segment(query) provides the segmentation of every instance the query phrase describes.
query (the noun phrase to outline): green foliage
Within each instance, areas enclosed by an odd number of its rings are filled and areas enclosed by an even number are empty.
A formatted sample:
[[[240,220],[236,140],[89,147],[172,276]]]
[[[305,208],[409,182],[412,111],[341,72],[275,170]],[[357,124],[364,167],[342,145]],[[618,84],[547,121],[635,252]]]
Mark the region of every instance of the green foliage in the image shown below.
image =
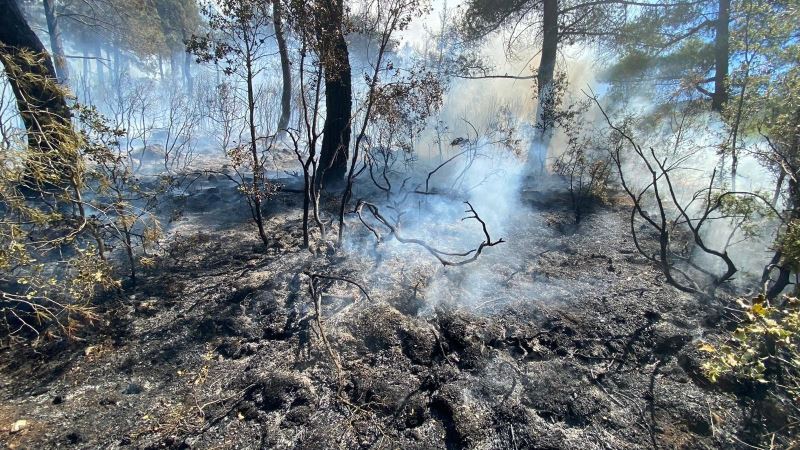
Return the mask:
[[[698,88],[705,89],[713,81],[714,67],[714,30],[717,1],[706,0],[695,2],[667,2],[669,6],[664,7],[642,8],[627,21],[614,36],[606,41],[607,48],[619,57],[608,69],[602,77],[612,83],[615,90],[635,89],[666,102],[672,102],[676,97],[682,100],[695,99],[701,94]]]
[[[793,267],[795,271],[800,270],[800,220],[792,220],[788,225],[785,231],[779,239],[779,248],[785,261]]]
[[[775,436],[765,437],[763,443],[782,444],[788,449],[800,444],[795,435],[800,421],[800,299],[786,296],[781,304],[770,305],[762,295],[749,302],[740,301],[742,316],[738,327],[721,342],[715,345],[702,343],[699,350],[709,355],[702,367],[709,380],[718,383],[724,376],[740,381],[766,385],[768,395],[774,398],[773,408],[776,404],[785,417],[786,427],[778,430],[781,436],[775,441]]]
[[[185,43],[189,40],[191,36],[199,30],[201,21],[199,9],[196,0],[157,0],[155,3],[161,29],[164,36],[166,47],[173,52],[181,52],[185,51]]]
[[[84,46],[102,45],[133,53],[143,60],[158,55],[167,56],[185,49],[184,42],[200,28],[202,22],[199,9],[195,0],[69,0],[59,3],[57,9],[59,16],[63,17],[62,23],[70,39]]]
[[[92,108],[76,105],[69,112],[80,127],[75,127],[70,120],[52,120],[37,129],[17,130],[14,135],[4,134],[0,144],[0,288],[0,320],[4,336],[36,338],[74,335],[81,324],[93,321],[96,317],[91,305],[98,292],[120,287],[115,278],[112,249],[120,242],[133,263],[134,247],[133,235],[140,235],[143,246],[158,239],[159,226],[149,211],[148,201],[155,197],[143,188],[133,174],[128,158],[119,148],[117,141],[125,132],[113,128]],[[16,82],[25,84],[31,92],[39,92],[54,81],[25,71]],[[35,102],[29,102],[34,117],[40,113]],[[49,92],[64,93],[51,86]]]
[[[73,157],[85,147],[82,136],[70,129],[48,130],[60,134],[59,145],[48,146],[50,153],[44,156],[39,148],[28,145],[21,139],[4,143],[0,149],[0,209],[3,213],[0,223],[0,318],[6,335],[39,336],[41,329],[51,325],[47,335],[61,334],[72,335],[82,321],[95,319],[89,303],[98,291],[116,286],[111,267],[87,237],[97,228],[92,219],[86,215],[81,194],[86,185],[84,159]],[[60,161],[58,167],[69,172],[67,178],[53,169],[52,161]],[[72,166],[65,167],[66,161],[72,161]],[[63,184],[65,178],[70,182]]]
[[[463,27],[466,31],[467,36],[473,39],[481,37],[491,32],[496,30],[508,22],[516,19],[517,20],[525,16],[526,4],[531,3],[529,0],[468,0],[466,3],[465,14],[463,21]]]

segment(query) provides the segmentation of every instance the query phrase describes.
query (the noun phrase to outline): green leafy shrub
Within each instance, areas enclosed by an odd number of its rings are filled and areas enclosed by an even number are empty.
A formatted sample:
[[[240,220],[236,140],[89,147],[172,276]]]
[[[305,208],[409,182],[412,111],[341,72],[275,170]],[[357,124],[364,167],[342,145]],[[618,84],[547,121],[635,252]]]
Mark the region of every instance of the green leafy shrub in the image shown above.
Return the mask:
[[[756,407],[769,407],[772,411],[761,412],[778,418],[777,422],[767,426],[765,441],[779,442],[787,448],[796,448],[800,443],[796,435],[800,427],[800,299],[786,296],[780,304],[770,305],[764,296],[760,296],[749,302],[739,301],[742,310],[741,321],[737,328],[721,342],[715,345],[708,343],[701,344],[700,350],[708,354],[708,358],[702,367],[707,378],[713,382],[718,382],[724,377],[740,382],[761,384],[769,402],[757,402]]]

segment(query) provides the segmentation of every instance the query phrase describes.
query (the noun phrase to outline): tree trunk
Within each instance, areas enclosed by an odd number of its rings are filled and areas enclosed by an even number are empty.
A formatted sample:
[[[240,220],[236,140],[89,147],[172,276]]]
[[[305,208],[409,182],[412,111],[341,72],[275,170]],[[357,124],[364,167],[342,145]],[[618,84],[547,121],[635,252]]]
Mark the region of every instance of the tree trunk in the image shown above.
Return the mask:
[[[548,154],[548,150],[553,133],[555,100],[554,95],[554,78],[559,40],[558,17],[558,0],[543,0],[543,35],[541,59],[537,73],[537,86],[538,102],[536,116],[536,131],[537,137],[531,144],[528,157],[528,170],[531,175],[544,173]]]
[[[282,73],[282,80],[281,115],[278,124],[278,132],[286,130],[288,126],[291,115],[291,97],[292,93],[291,76],[291,69],[287,44],[283,29],[281,0],[273,0],[273,15],[275,34],[280,56]]]
[[[55,67],[59,82],[64,85],[68,84],[69,76],[69,71],[65,53],[61,37],[60,28],[58,24],[58,18],[56,13],[54,0],[43,0],[43,3],[51,46]]]
[[[320,163],[321,176],[317,179],[324,185],[341,184],[347,169],[348,152],[351,135],[352,83],[348,49],[342,29],[343,21],[343,0],[324,0],[326,16],[320,31],[321,52],[326,90],[325,98],[326,106],[326,116],[323,130],[324,134],[321,148]]]
[[[122,91],[122,85],[123,63],[122,59],[123,57],[122,53],[119,48],[115,46],[114,49],[114,56],[112,78],[112,82],[114,86],[118,102],[121,102],[123,98]]]
[[[27,23],[16,1],[0,1],[0,58],[16,99],[19,111],[28,135],[28,145],[59,169],[71,167],[65,152],[74,152],[71,148],[63,146],[67,134],[66,130],[71,130],[70,111],[66,103],[64,94],[57,82],[58,78],[50,57],[42,43]],[[55,151],[58,158],[65,161],[52,161]],[[24,78],[26,82],[18,82]]]
[[[183,53],[184,57],[183,66],[183,73],[187,95],[191,98],[193,94],[193,79],[191,71],[192,55],[188,50],[185,43],[188,41],[191,35],[187,31],[186,29],[182,29],[182,37],[183,43],[180,48]]]
[[[106,82],[105,77],[102,46],[98,43],[96,51],[96,55],[97,59],[96,60],[97,80],[99,85],[101,89],[105,87]]]
[[[175,57],[174,53],[170,52],[170,78],[174,81],[177,73]]]
[[[251,49],[246,36],[245,39],[247,48],[245,57],[248,110],[248,122],[250,137],[250,148],[253,165],[253,175],[252,192],[250,195],[251,207],[254,220],[257,224],[259,235],[265,247],[269,247],[269,240],[265,231],[261,199],[263,192],[263,186],[266,181],[264,175],[264,169],[260,161],[257,144],[258,136],[256,128],[255,116],[256,106],[254,83],[255,75],[253,64]]]
[[[184,52],[184,57],[183,72],[185,80],[185,85],[187,93],[190,97],[193,95],[193,78],[191,72],[191,63],[192,57],[190,52]]]
[[[113,70],[111,74],[112,82],[116,84],[119,82],[121,70],[121,53],[118,47],[114,47],[113,64]]]
[[[715,70],[714,81],[715,89],[712,98],[712,110],[721,112],[728,99],[727,82],[729,67],[729,40],[730,0],[719,0],[718,7],[718,15],[715,27]]]
[[[82,48],[82,57],[83,55],[82,64],[82,76],[84,80],[83,82],[87,87],[89,84],[90,74],[89,65],[90,55],[87,47]]]

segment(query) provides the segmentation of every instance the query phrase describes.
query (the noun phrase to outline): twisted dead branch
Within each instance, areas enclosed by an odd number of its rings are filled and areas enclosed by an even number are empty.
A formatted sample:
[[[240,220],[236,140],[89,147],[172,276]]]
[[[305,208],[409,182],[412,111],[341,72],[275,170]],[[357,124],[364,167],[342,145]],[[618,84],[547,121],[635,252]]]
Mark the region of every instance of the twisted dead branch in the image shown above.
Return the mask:
[[[645,149],[623,126],[615,125],[593,92],[584,94],[595,103],[608,126],[620,140],[609,152],[619,178],[621,186],[633,204],[630,215],[630,231],[637,250],[647,259],[659,265],[669,284],[684,292],[711,296],[717,287],[731,280],[738,270],[728,251],[731,236],[724,248],[715,249],[708,245],[705,239],[703,226],[712,221],[730,219],[730,215],[723,212],[724,202],[729,198],[752,198],[757,200],[778,217],[782,216],[767,199],[754,192],[730,191],[714,187],[717,173],[714,169],[707,185],[694,193],[689,201],[682,202],[678,195],[674,173],[688,157],[681,157],[668,163],[667,157],[660,158],[654,148]],[[695,247],[704,253],[721,261],[725,267],[723,274],[715,274],[697,267],[690,258],[682,256],[674,251],[672,241],[679,225],[688,232]],[[625,172],[622,150],[627,146],[637,162],[641,164],[648,179],[647,186],[638,190],[630,183],[631,174]],[[643,246],[637,231],[636,222],[637,216],[658,234],[658,251],[654,254],[649,253]],[[710,278],[710,284],[707,288],[675,264],[676,259]],[[644,204],[644,197],[650,198],[657,213],[652,216],[648,213]],[[682,122],[677,136],[684,132]],[[703,203],[698,207],[693,205],[699,200]]]
[[[469,208],[465,211],[468,215],[461,220],[474,219],[480,223],[485,238],[476,248],[463,252],[448,252],[436,248],[426,242],[419,239],[403,237],[399,232],[397,224],[393,225],[388,219],[381,214],[378,206],[360,199],[354,211],[363,225],[375,236],[378,242],[384,240],[376,228],[370,225],[363,217],[362,212],[365,207],[373,217],[377,221],[389,230],[388,234],[389,238],[394,237],[398,242],[406,244],[414,244],[422,247],[438,260],[443,266],[462,266],[476,261],[486,247],[490,247],[506,242],[501,238],[493,242],[486,224],[469,202],[464,202]],[[452,260],[447,257],[457,257],[468,258],[461,260]]]
[[[341,397],[340,393],[343,386],[342,379],[342,367],[338,355],[334,350],[327,336],[324,326],[324,320],[322,312],[322,300],[323,290],[318,283],[320,280],[341,281],[352,285],[358,288],[363,295],[371,302],[372,300],[364,287],[360,284],[350,279],[343,277],[304,272],[304,274],[310,278],[309,291],[314,304],[314,319],[320,334],[321,339],[335,370],[337,389],[337,397]]]

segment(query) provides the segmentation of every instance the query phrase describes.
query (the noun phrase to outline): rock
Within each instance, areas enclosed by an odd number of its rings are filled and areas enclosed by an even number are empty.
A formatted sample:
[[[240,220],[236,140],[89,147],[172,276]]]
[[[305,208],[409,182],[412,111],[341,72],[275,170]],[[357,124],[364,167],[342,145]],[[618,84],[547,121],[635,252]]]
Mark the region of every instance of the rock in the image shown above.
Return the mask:
[[[11,425],[10,430],[11,433],[17,433],[28,427],[28,421],[24,419],[21,419],[16,421]]]

